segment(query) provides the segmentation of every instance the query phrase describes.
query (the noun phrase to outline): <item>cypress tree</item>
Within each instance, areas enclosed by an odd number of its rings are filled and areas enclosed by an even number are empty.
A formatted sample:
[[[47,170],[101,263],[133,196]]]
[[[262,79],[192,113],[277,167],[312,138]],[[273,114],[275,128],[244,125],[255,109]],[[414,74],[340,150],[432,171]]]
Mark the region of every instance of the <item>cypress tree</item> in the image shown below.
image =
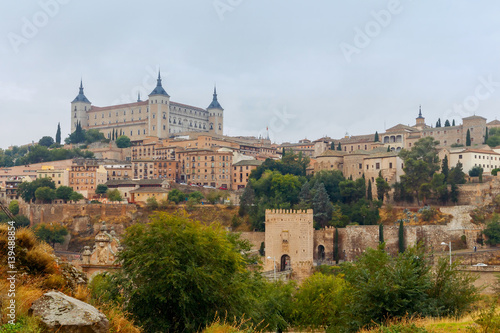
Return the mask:
[[[391,152],[390,146],[388,146],[387,151],[387,152]]]
[[[330,148],[330,150],[335,150],[335,143],[332,141]]]
[[[383,228],[383,224],[379,224],[379,243],[384,243],[384,237]]]
[[[55,139],[56,143],[59,144],[61,143],[61,132],[60,123],[58,123]]]
[[[404,235],[404,222],[401,218],[398,233],[398,239],[399,253],[401,253],[405,252],[405,244]]]
[[[338,230],[339,229],[335,228],[334,241],[334,259],[336,263],[337,265],[339,261],[339,239]]]
[[[448,119],[445,121],[444,127],[450,127],[450,123]]]
[[[455,120],[453,118],[452,122],[452,126],[457,126],[455,124]]]
[[[379,135],[377,131],[376,131],[374,139],[374,142],[379,142]]]
[[[341,144],[339,141],[337,148],[338,151],[341,151],[342,150],[341,145]]]
[[[484,139],[484,144],[486,144],[488,140],[489,136],[489,132],[487,127],[486,126],[486,131]]]
[[[471,140],[470,129],[467,130],[466,139],[466,146],[471,146]]]
[[[447,182],[449,172],[448,159],[446,154],[442,162],[441,172],[445,177],[444,182]]]
[[[373,201],[371,200],[373,200],[372,193],[372,185],[371,180],[369,180],[367,190],[367,200]]]

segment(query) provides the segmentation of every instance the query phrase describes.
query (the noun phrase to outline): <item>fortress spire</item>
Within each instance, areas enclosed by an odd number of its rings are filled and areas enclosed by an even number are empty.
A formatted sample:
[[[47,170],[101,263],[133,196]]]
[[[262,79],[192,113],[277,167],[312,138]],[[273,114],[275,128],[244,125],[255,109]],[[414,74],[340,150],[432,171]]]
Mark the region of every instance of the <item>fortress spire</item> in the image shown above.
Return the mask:
[[[211,103],[208,107],[207,109],[212,109],[217,108],[223,110],[222,106],[220,104],[217,99],[217,96],[216,87],[214,84],[214,88],[213,99]]]
[[[161,81],[162,81],[161,76],[160,69],[158,72],[157,85],[153,91],[151,92],[149,96],[154,95],[164,95],[170,97],[166,91],[163,89]]]
[[[79,94],[77,96],[73,101],[74,102],[83,102],[91,104],[90,103],[90,102],[86,97],[84,94],[83,82],[81,78],[81,80],[79,90]]]

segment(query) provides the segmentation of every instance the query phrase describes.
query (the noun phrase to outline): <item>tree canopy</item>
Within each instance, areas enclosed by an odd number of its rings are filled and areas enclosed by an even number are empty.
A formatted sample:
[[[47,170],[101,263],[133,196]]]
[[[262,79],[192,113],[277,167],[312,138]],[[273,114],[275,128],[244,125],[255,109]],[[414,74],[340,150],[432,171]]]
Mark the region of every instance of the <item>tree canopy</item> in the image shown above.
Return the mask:
[[[183,217],[157,213],[151,217],[151,224],[137,224],[127,229],[123,242],[124,249],[119,256],[122,263],[121,286],[127,309],[146,331],[156,332],[179,331],[194,332],[214,320],[217,314],[225,316],[231,320],[235,317],[240,318],[244,314],[252,318],[256,280],[253,274],[246,269],[247,259],[241,252],[249,249],[248,243],[242,241],[235,235],[229,234],[219,225],[206,226]]]

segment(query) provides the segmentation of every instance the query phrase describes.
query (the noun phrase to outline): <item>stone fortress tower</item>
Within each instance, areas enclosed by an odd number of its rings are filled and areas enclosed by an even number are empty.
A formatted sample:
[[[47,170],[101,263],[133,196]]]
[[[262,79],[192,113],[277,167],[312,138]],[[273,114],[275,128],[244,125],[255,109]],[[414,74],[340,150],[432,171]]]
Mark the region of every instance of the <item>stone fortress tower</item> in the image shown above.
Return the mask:
[[[270,271],[274,269],[274,263],[276,263],[276,271],[292,270],[294,278],[301,280],[307,277],[311,274],[313,266],[314,237],[313,220],[313,209],[297,211],[293,210],[276,209],[274,210],[266,210],[265,215],[266,230],[265,235],[265,256],[264,271]]]

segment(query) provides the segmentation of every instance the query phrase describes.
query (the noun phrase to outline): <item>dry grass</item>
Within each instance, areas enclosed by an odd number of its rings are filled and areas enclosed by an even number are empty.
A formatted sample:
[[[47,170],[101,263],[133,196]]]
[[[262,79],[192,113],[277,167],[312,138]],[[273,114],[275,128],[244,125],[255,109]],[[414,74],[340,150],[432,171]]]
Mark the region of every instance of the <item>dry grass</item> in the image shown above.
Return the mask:
[[[89,289],[88,288],[88,287],[82,285],[78,285],[76,288],[76,289],[73,294],[73,297],[79,300],[84,302],[89,303],[91,299],[91,294]]]
[[[110,307],[106,308],[99,308],[99,310],[103,312],[109,320],[110,324],[110,332],[125,333],[143,333],[142,329],[136,326],[133,321],[127,318],[127,314],[120,310],[115,307]]]

